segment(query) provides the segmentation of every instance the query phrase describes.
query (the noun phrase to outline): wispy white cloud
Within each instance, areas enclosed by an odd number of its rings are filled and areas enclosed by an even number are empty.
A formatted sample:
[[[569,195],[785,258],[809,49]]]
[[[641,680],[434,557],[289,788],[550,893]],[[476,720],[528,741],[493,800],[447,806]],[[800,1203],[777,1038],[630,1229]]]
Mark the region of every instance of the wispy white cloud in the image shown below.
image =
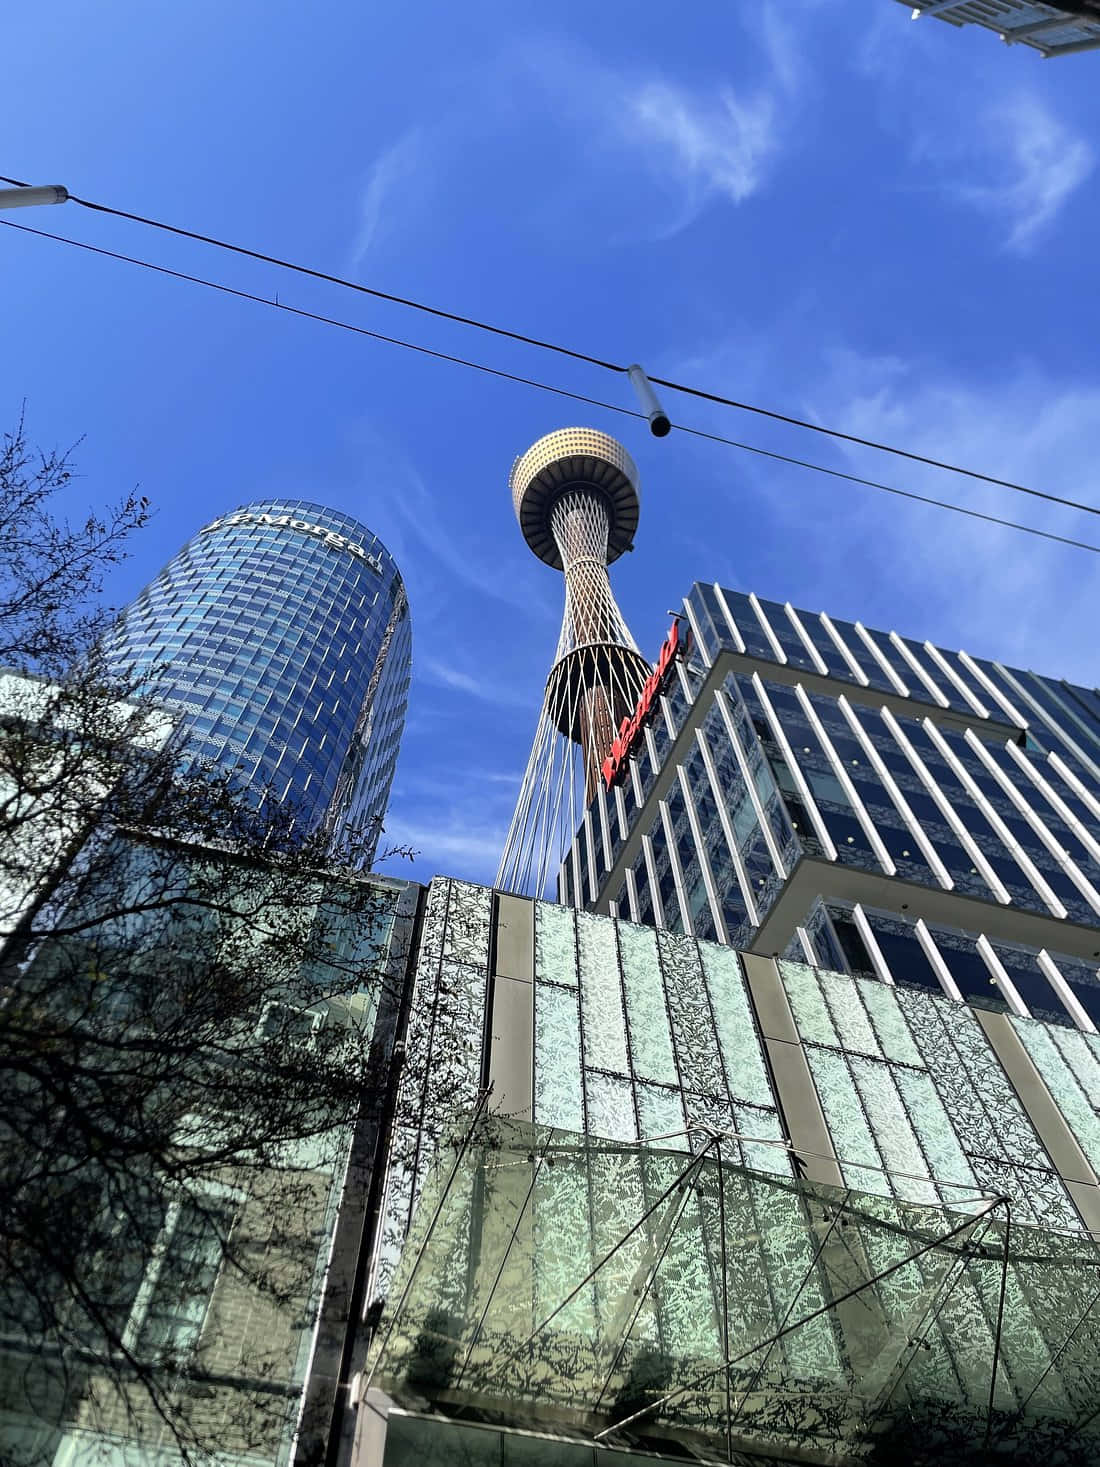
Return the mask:
[[[351,255],[352,271],[360,268],[386,224],[395,194],[402,189],[407,189],[410,181],[425,164],[425,154],[422,129],[411,130],[378,155],[370,167],[361,199],[359,224]]]
[[[739,205],[762,188],[788,134],[786,125],[806,81],[806,65],[798,34],[779,7],[767,3],[748,12],[744,22],[751,49],[756,54],[751,83],[698,88],[677,84],[665,77],[620,80],[614,110],[630,140],[646,151],[657,150],[661,170],[674,169],[696,208],[718,197]]]
[[[775,6],[766,5],[744,20],[746,63],[732,81],[730,65],[721,66],[722,81],[676,78],[665,69],[618,66],[579,47],[542,37],[508,56],[509,75],[523,71],[529,88],[541,92],[556,123],[575,132],[574,164],[563,176],[562,188],[589,232],[605,225],[624,238],[669,237],[685,228],[713,203],[742,204],[764,187],[793,127],[805,73],[796,32]]]
[[[857,488],[826,493],[830,543],[851,563],[867,568],[852,590],[852,604],[871,584],[879,608],[887,608],[897,629],[1093,683],[1099,679],[1094,613],[1100,591],[1100,557],[990,524]],[[921,363],[837,352],[812,406],[824,420],[860,435],[1088,503],[1100,504],[1095,465],[1100,461],[1100,381],[1068,386],[1030,367],[1011,368],[979,383],[960,380]],[[844,456],[862,472],[915,491],[1095,544],[1100,542],[1096,517],[1044,505],[1014,492],[923,467],[849,448]]]
[[[714,196],[723,195],[735,204],[743,202],[760,187],[766,169],[778,147],[775,94],[765,89],[746,96],[726,87],[711,95],[698,95],[666,81],[655,79],[627,92],[623,125],[644,148],[656,147],[664,152],[663,164],[677,168],[690,199],[697,205]]]
[[[498,707],[502,705],[527,708],[531,707],[530,689],[519,689],[481,675],[474,675],[453,664],[428,656],[418,664],[418,675],[428,682],[465,694]]]
[[[763,52],[779,87],[789,98],[804,87],[807,79],[806,29],[810,16],[819,8],[820,0],[784,0],[783,5],[767,4],[752,7],[743,18]]]
[[[1007,229],[1006,248],[1027,253],[1095,166],[1095,151],[1089,142],[1062,122],[1044,102],[1034,95],[1019,94],[990,108],[982,121],[982,162],[991,175],[976,182],[972,177],[954,186],[957,196],[1003,222]]]
[[[1096,606],[1100,601],[1100,556],[762,458],[700,444],[693,448],[704,493],[716,493],[715,519],[732,513],[753,531],[693,552],[693,573],[707,579],[727,573],[733,586],[909,635],[1096,685],[1100,680]],[[743,336],[694,356],[694,379],[751,400],[782,404],[810,421],[1100,507],[1100,374],[1074,381],[1027,362],[1004,362],[978,376],[951,370],[933,358],[913,359],[833,347],[807,366],[812,386],[792,399],[782,346],[804,335],[796,319],[777,334],[778,358]],[[934,468],[807,434],[797,437],[758,424],[749,441],[830,467],[1100,546],[1100,519]],[[729,417],[716,409],[710,420],[717,432],[729,433]]]
[[[360,428],[369,484],[387,486],[374,519],[384,540],[402,547],[402,569],[408,583],[417,582],[418,599],[425,603],[439,583],[439,570],[445,571],[451,585],[457,584],[537,619],[548,620],[554,618],[545,586],[539,587],[521,553],[517,553],[515,566],[506,575],[486,558],[483,541],[472,530],[476,529],[469,513],[459,517],[444,494],[431,490],[413,463],[377,431],[366,426]],[[434,564],[421,564],[424,552]]]
[[[452,802],[459,791],[475,791],[483,804],[486,799],[512,801],[520,786],[523,774],[522,768],[502,769],[466,762],[449,763],[444,773],[435,766],[419,767],[407,772],[402,766],[398,775],[397,786],[403,796],[438,808],[441,801]]]
[[[1058,115],[1050,101],[1031,91],[1008,92],[985,85],[963,110],[955,97],[939,96],[931,106],[926,97],[915,98],[907,75],[877,78],[883,86],[889,85],[901,115],[912,119],[911,155],[919,170],[932,174],[942,197],[979,211],[1000,228],[1002,248],[1024,255],[1030,252],[1095,167],[1096,153],[1089,139]]]

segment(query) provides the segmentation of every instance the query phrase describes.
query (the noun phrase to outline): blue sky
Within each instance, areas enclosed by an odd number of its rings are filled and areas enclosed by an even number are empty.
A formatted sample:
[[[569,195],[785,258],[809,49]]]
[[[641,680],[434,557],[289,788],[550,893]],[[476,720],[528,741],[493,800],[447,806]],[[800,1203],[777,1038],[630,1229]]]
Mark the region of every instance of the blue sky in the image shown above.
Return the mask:
[[[1100,52],[1050,61],[982,31],[916,21],[894,0],[812,0],[678,7],[624,0],[531,7],[485,1],[398,6],[253,0],[171,6],[58,0],[7,15],[0,171],[170,221],[650,370],[1100,505],[1100,295],[1095,281],[1100,203]],[[357,515],[387,542],[409,582],[416,676],[387,830],[422,853],[402,874],[493,877],[560,621],[561,579],[527,552],[509,508],[510,461],[545,431],[581,421],[620,435],[640,464],[643,504],[636,551],[613,569],[616,594],[642,648],[655,656],[672,607],[699,577],[1096,684],[1100,559],[679,435],[653,441],[634,422],[5,229],[0,232],[0,423],[11,424],[25,399],[31,436],[48,445],[84,437],[72,513],[140,484],[158,514],[108,588],[124,604],[199,525],[257,494],[304,495]],[[625,405],[626,383],[607,374],[68,206],[15,218]],[[670,395],[666,405],[677,420],[1100,543],[1098,520]]]

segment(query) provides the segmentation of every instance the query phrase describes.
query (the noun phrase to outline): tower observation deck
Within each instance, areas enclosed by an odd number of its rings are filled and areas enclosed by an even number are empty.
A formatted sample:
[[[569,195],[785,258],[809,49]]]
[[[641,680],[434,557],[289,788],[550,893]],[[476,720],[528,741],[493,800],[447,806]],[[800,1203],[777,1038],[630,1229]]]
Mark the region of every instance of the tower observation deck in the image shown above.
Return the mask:
[[[565,575],[565,606],[557,648],[546,684],[536,733],[497,878],[497,887],[541,896],[595,791],[602,763],[623,719],[630,717],[652,668],[640,653],[614,599],[606,567],[632,546],[640,511],[637,470],[627,450],[612,437],[591,428],[565,428],[546,435],[515,460],[509,479],[513,502],[522,533],[534,555]]]

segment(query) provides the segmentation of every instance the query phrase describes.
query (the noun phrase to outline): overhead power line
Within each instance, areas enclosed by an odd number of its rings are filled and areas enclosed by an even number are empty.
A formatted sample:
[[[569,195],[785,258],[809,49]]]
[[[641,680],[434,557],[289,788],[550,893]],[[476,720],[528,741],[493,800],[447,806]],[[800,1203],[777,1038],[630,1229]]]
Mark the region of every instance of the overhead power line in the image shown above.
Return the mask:
[[[442,319],[547,351],[618,374],[627,374],[628,366],[534,336],[528,335],[408,298],[175,225],[69,194],[68,200],[84,208],[204,244]],[[706,401],[756,415],[855,445],[881,452],[1100,517],[1100,506],[1076,501],[1012,481],[775,410],[742,401],[674,380],[650,376],[652,384]],[[26,182],[0,175],[0,181],[15,187],[29,187]]]
[[[312,321],[346,331],[498,378],[643,421],[646,414],[617,404],[431,348],[234,287],[65,236],[1,219],[3,226],[68,245],[96,255],[132,265]],[[1100,555],[1100,546],[891,485],[682,424],[675,424],[673,430],[732,447],[741,451],[955,513]]]
[[[410,350],[429,357],[470,368],[495,377],[525,385],[634,417],[643,415],[620,405],[604,402],[533,379],[386,334],[234,287],[75,239],[6,220],[0,220],[0,225],[70,245],[93,254],[141,267],[157,273],[276,309],[297,316]]]
[[[984,512],[819,464],[755,446],[696,428],[677,424],[674,429],[698,437],[730,446],[755,455],[820,473],[835,478],[879,490],[888,494],[918,502],[1085,550],[1100,554],[1100,547]]]
[[[394,294],[194,231],[84,199],[70,193],[68,201],[96,212],[120,218],[184,238],[189,239],[413,310],[562,355],[607,370],[625,373],[626,368],[585,353]],[[27,185],[0,175],[0,181],[18,187]]]

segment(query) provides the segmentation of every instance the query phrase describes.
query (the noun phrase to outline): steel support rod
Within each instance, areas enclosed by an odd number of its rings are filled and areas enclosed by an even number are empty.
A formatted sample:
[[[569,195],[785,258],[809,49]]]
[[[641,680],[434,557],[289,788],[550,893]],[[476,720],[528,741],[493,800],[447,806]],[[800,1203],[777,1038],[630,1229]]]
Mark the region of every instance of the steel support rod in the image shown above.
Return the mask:
[[[1011,1208],[1009,1200],[1004,1198],[1005,1217],[1000,1289],[994,1339],[994,1349],[988,1402],[987,1421],[984,1443],[986,1450],[990,1446],[994,1415],[995,1397],[999,1365],[1008,1274],[1011,1233]]]
[[[878,1272],[858,1285],[844,1292],[792,1325],[787,1324],[736,1357],[726,1359],[718,1366],[642,1408],[631,1416],[597,1433],[594,1440],[599,1441],[616,1431],[623,1430],[637,1420],[658,1410],[673,1400],[706,1383],[721,1371],[731,1369],[763,1347],[771,1344],[827,1313],[935,1249],[942,1246],[974,1226],[998,1206],[1007,1205],[1007,1199],[1001,1197],[992,1202],[988,1208],[941,1236],[924,1245],[913,1254]]]
[[[468,1149],[476,1126],[488,1097],[488,1090],[482,1090],[469,1124],[458,1148],[445,1185],[413,1264],[382,1342],[362,1389],[363,1396],[370,1387],[379,1363],[384,1355],[396,1324],[407,1298],[462,1161]]]
[[[642,1215],[638,1220],[598,1262],[577,1285],[531,1333],[522,1343],[509,1353],[507,1359],[516,1358],[579,1293],[646,1222],[680,1185],[686,1185],[690,1173],[698,1167],[714,1143],[712,1139],[697,1156],[692,1157],[670,1185]]]

